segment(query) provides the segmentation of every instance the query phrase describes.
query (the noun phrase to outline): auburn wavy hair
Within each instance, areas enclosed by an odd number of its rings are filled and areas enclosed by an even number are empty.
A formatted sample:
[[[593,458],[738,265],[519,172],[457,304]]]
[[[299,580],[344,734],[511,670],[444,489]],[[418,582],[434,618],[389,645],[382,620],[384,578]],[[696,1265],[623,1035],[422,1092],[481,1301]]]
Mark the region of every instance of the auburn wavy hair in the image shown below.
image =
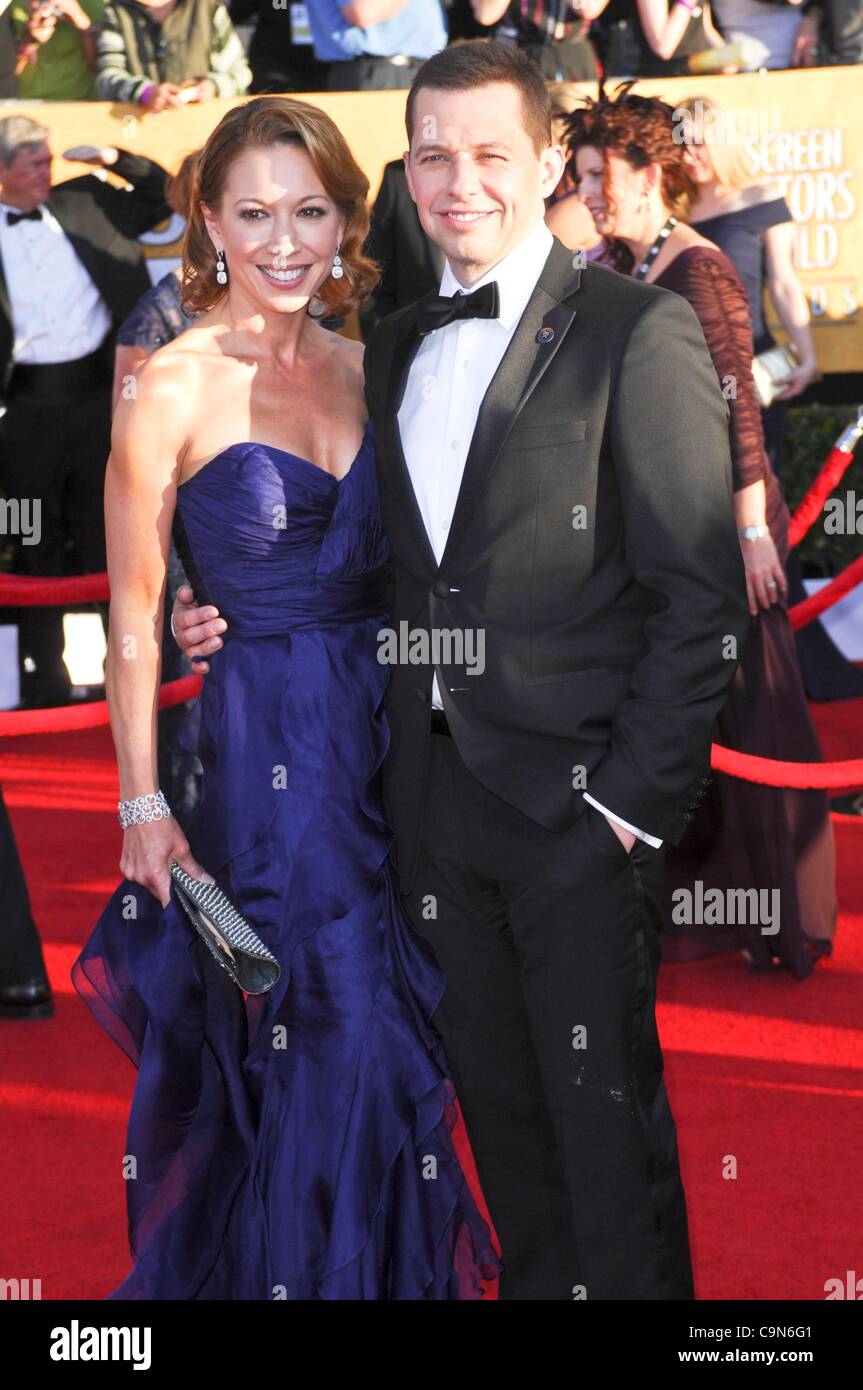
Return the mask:
[[[635,170],[653,163],[659,164],[662,174],[662,198],[672,214],[684,220],[698,191],[684,160],[685,144],[674,139],[675,115],[673,107],[657,98],[631,93],[632,81],[619,85],[610,97],[601,86],[598,99],[585,98],[582,105],[559,119],[564,129],[563,143],[567,153],[570,173],[577,186],[575,160],[578,148],[589,147],[624,158]]]
[[[343,317],[366,300],[380,278],[378,265],[361,252],[369,229],[368,181],[337,126],[327,114],[311,104],[281,96],[262,96],[230,109],[214,129],[199,156],[191,194],[189,218],[182,242],[182,307],[189,317],[214,307],[228,290],[216,282],[215,251],[199,204],[218,210],[233,161],[251,147],[267,147],[285,143],[297,144],[307,152],[329,197],[346,217],[340,252],[344,275],[339,280],[328,276],[315,294],[329,312]]]

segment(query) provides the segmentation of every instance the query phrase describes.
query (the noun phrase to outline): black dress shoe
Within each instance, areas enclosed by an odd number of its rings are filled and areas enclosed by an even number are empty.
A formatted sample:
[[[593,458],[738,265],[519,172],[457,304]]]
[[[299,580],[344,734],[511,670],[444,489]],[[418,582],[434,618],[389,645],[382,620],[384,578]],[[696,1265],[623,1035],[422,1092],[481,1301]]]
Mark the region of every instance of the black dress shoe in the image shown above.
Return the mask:
[[[49,1017],[55,1014],[52,993],[47,978],[37,979],[14,985],[0,985],[0,1018],[40,1019]]]

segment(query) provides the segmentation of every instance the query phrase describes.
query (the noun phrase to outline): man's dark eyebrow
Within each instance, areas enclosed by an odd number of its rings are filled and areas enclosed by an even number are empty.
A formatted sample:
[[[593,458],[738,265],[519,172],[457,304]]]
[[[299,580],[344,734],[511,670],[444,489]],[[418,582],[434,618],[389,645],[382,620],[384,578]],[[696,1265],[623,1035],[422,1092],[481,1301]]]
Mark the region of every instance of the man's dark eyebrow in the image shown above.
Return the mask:
[[[506,142],[495,140],[479,141],[471,147],[472,150],[493,149],[500,149],[511,153],[511,148]],[[417,146],[417,151],[448,151],[450,147],[439,142],[421,140]]]

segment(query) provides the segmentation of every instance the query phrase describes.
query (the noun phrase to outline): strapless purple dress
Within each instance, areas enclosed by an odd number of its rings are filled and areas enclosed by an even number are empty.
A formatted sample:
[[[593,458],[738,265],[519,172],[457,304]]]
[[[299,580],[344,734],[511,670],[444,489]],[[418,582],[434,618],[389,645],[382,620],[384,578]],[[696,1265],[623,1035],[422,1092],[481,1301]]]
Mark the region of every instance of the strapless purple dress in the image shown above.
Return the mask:
[[[216,603],[230,624],[190,717],[187,741],[204,765],[202,799],[188,836],[194,855],[248,917],[281,964],[281,978],[271,993],[246,999],[207,952],[173,894],[167,907],[131,880],[120,882],[72,969],[73,984],[101,1024],[138,1067],[126,1147],[128,1219],[133,1268],[110,1299],[259,1299],[410,1300],[477,1299],[501,1268],[453,1147],[454,1091],[433,1017],[446,983],[430,947],[411,925],[400,904],[390,854],[393,836],[382,812],[379,771],[389,740],[382,704],[389,669],[378,661],[378,630],[386,624],[387,552],[376,487],[372,423],[351,468],[340,481],[298,455],[250,442],[229,446],[178,488],[175,531],[178,548],[199,599]]]

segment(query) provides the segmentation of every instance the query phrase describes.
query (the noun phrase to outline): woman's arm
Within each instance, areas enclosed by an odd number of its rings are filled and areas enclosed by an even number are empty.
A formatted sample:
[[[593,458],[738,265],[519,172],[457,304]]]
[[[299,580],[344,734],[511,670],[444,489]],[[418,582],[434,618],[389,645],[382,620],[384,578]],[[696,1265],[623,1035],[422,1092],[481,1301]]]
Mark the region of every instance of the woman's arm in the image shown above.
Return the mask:
[[[115,361],[112,391],[112,414],[115,412],[124,389],[137,388],[137,382],[130,380],[138,369],[146,362],[150,354],[146,347],[134,345],[118,344],[115,349]]]
[[[741,537],[740,542],[744,564],[750,613],[755,617],[759,607],[767,609],[781,598],[787,597],[787,580],[772,538],[769,534],[752,541]],[[734,512],[738,531],[749,526],[766,527],[766,489],[764,480],[760,480],[735,491],[733,497]]]
[[[111,594],[106,672],[106,692],[119,774],[120,800],[135,798],[158,791],[157,748],[157,719],[164,601],[168,556],[180,462],[188,434],[186,424],[192,392],[191,364],[176,358],[167,361],[154,359],[138,372],[133,398],[120,400],[114,420],[105,489],[106,540]],[[166,906],[170,898],[169,859],[174,858],[196,878],[203,875],[177,822],[171,817],[125,829],[120,868],[124,876],[148,888]]]
[[[651,50],[662,59],[668,59],[674,55],[688,26],[691,16],[690,10],[682,4],[669,3],[668,0],[637,0],[638,13],[644,35]]]
[[[724,47],[727,41],[717,29],[713,20],[712,10],[707,0],[704,0],[702,7],[702,18],[705,35],[711,48],[717,48]]]
[[[786,222],[767,228],[764,233],[767,287],[784,328],[801,364],[788,375],[784,391],[778,399],[787,401],[801,394],[818,373],[818,366],[811,333],[809,308],[804,292],[798,280],[793,263],[794,223]]]
[[[730,408],[730,430],[735,518],[738,527],[766,525],[766,480],[770,466],[766,454],[760,408],[751,372],[753,351],[750,312],[745,290],[731,263],[725,257],[703,255],[680,264],[685,278],[674,286],[691,303],[699,318],[719,382]],[[787,593],[787,580],[770,533],[755,540],[740,539],[750,612],[754,616],[760,607],[768,608]]]

